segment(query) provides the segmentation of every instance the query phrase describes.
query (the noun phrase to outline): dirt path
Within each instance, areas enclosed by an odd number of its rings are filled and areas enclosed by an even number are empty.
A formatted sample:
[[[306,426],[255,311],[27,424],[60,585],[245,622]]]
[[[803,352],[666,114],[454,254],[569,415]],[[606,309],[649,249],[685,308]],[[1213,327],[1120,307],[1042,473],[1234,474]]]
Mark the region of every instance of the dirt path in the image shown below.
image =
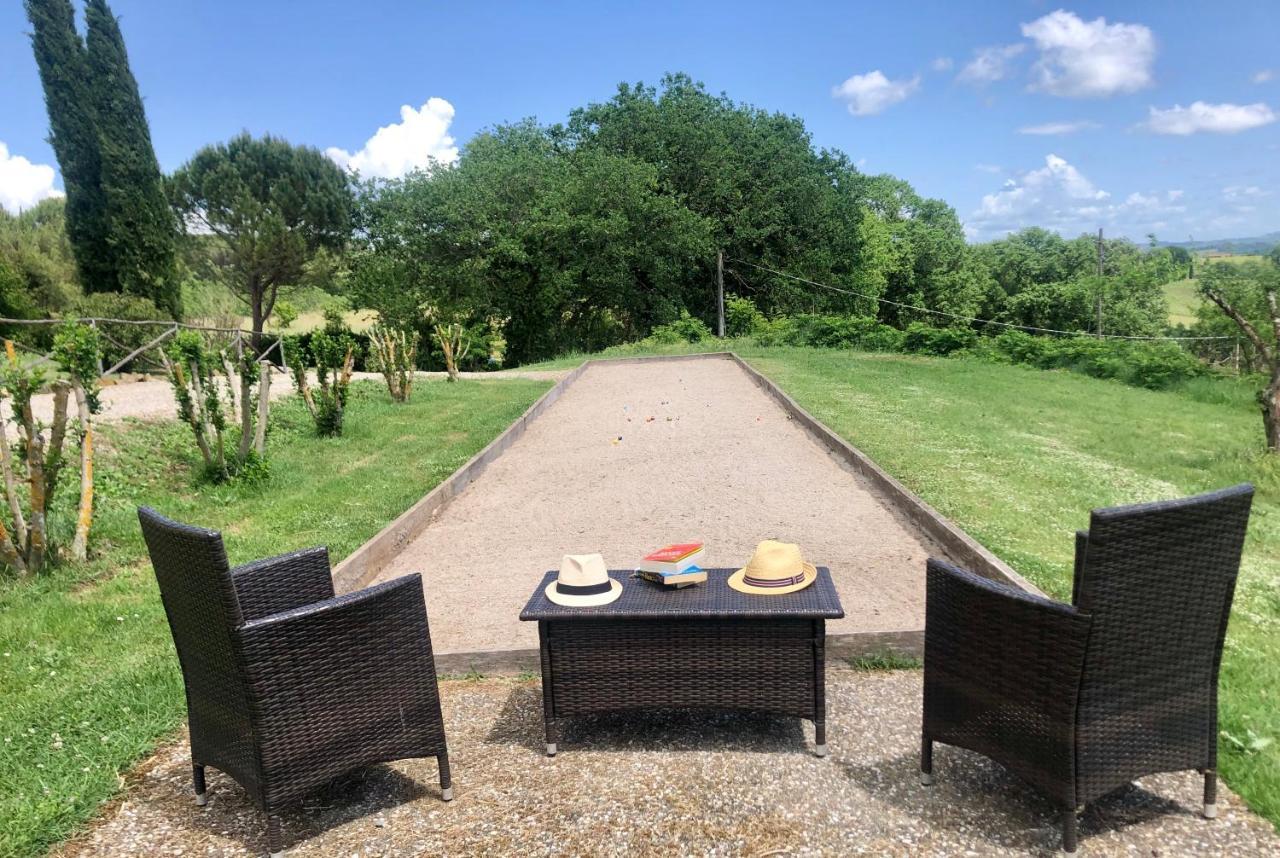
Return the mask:
[[[611,567],[624,569],[648,551],[670,541],[703,540],[707,566],[741,567],[760,539],[775,537],[799,543],[813,563],[830,567],[848,617],[828,624],[829,634],[923,628],[924,559],[935,550],[876,496],[862,479],[843,468],[727,359],[594,366],[577,380],[480,479],[459,497],[380,574],[379,581],[415,571],[423,574],[434,645],[438,653],[537,648],[536,626],[516,620],[536,581],[566,553],[601,552]]]
[[[925,789],[918,782],[921,680],[918,671],[878,673],[831,670],[827,679],[829,759],[812,756],[812,728],[804,721],[747,714],[650,713],[573,720],[556,760],[543,757],[542,706],[538,683],[501,680],[441,682],[441,692],[456,799],[441,802],[435,760],[407,760],[360,770],[310,795],[284,822],[289,856],[610,856],[647,855],[955,857],[960,856],[1061,856],[1057,811],[1012,774],[979,755],[939,744],[935,752],[936,784]],[[130,777],[131,788],[79,837],[53,853],[61,858],[156,855],[221,856],[263,855],[265,821],[243,789],[220,771],[208,769],[208,806],[196,807],[192,801],[189,748],[182,740],[166,747]],[[1194,772],[1152,775],[1091,804],[1080,817],[1081,855],[1112,858],[1140,856],[1280,855],[1280,837],[1222,785],[1218,788],[1219,818],[1210,822],[1199,815],[1202,779]]]
[[[102,387],[103,410],[99,417],[101,421],[111,422],[128,418],[155,419],[176,418],[176,405],[170,384],[163,380],[127,381]],[[487,373],[462,373],[463,378],[528,378],[542,380],[555,380],[565,375],[567,371],[532,371],[510,370]],[[33,398],[33,409],[37,418],[46,422],[52,420],[52,394],[39,394]],[[281,374],[273,376],[271,392],[273,399],[293,392],[294,386],[291,377]],[[442,372],[418,372],[417,379],[443,379],[446,374]],[[382,376],[376,373],[355,373],[354,378],[380,380]]]

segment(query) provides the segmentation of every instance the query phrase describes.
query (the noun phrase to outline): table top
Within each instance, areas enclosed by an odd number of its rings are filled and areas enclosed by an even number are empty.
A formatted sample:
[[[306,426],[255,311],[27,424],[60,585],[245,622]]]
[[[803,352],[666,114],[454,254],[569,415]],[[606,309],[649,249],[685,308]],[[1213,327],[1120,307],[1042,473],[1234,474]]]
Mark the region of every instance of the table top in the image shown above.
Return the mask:
[[[845,615],[827,567],[817,567],[817,577],[813,584],[799,591],[780,595],[758,595],[741,593],[727,586],[727,578],[736,570],[723,568],[707,569],[707,582],[680,589],[669,588],[634,577],[632,570],[609,570],[609,576],[623,583],[622,594],[614,601],[603,606],[571,607],[558,605],[545,598],[545,587],[558,576],[555,571],[547,572],[520,615],[520,620],[532,621],[536,620],[686,618],[785,618],[838,619]]]

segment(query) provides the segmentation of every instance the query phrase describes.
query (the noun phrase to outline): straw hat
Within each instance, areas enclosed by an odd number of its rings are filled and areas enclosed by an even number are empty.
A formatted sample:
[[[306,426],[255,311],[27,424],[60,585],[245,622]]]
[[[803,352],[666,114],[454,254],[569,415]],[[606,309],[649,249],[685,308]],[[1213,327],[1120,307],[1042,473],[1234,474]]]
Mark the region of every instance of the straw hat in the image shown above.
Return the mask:
[[[555,604],[571,607],[597,606],[611,603],[621,595],[622,587],[621,582],[610,578],[601,554],[563,555],[557,578],[545,587],[545,596]]]
[[[737,591],[750,594],[777,595],[795,592],[810,586],[817,576],[815,567],[803,559],[798,545],[771,540],[766,540],[759,543],[746,567],[735,572],[728,579],[728,585]]]

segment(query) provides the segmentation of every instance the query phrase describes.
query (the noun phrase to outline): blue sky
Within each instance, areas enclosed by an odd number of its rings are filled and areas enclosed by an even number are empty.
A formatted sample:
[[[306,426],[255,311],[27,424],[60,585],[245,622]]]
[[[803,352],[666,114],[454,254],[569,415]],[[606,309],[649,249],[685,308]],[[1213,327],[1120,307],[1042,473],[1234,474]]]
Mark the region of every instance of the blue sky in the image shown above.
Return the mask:
[[[954,206],[974,240],[994,237],[1019,226],[1042,225],[1071,235],[1099,227],[1140,239],[1151,231],[1168,240],[1254,235],[1280,228],[1280,2],[1042,3],[1038,2],[674,3],[615,4],[596,2],[435,4],[370,0],[361,3],[113,0],[147,107],[160,166],[172,171],[203,145],[247,129],[317,146],[367,173],[396,173],[430,155],[450,158],[478,129],[527,116],[559,122],[572,107],[609,98],[620,80],[656,82],[665,71],[681,70],[738,100],[801,116],[818,145],[843,149],[868,172],[890,172]],[[0,6],[0,200],[12,210],[60,187],[22,4],[13,0]]]

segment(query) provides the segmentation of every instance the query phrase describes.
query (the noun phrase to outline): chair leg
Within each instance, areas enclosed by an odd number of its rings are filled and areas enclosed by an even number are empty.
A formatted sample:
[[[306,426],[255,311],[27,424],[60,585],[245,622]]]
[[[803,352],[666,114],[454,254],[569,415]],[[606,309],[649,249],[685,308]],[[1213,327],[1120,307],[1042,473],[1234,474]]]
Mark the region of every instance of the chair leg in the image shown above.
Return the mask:
[[[933,741],[926,736],[922,737],[920,769],[920,780],[921,784],[927,786],[932,785],[934,781],[933,772]]]
[[[546,755],[550,757],[556,756],[558,749],[558,727],[554,720],[547,718],[545,722],[546,746]]]
[[[826,737],[826,730],[825,721],[815,721],[815,755],[820,758],[826,757],[828,753]]]
[[[1217,778],[1215,769],[1207,769],[1204,771],[1203,816],[1207,819],[1215,819],[1218,815],[1218,810],[1216,802],[1216,796]]]
[[[193,763],[193,784],[195,796],[195,803],[199,806],[205,806],[207,802],[206,792],[205,769],[203,765]]]
[[[1076,854],[1078,843],[1077,820],[1077,809],[1073,808],[1062,812],[1062,841],[1063,851],[1068,854]]]
[[[284,855],[283,842],[283,828],[281,819],[277,814],[271,813],[268,816],[267,838],[268,844],[268,848],[271,858],[280,858]]]
[[[437,756],[442,794],[442,800],[450,802],[453,798],[453,792],[451,782],[451,777],[447,751]]]

